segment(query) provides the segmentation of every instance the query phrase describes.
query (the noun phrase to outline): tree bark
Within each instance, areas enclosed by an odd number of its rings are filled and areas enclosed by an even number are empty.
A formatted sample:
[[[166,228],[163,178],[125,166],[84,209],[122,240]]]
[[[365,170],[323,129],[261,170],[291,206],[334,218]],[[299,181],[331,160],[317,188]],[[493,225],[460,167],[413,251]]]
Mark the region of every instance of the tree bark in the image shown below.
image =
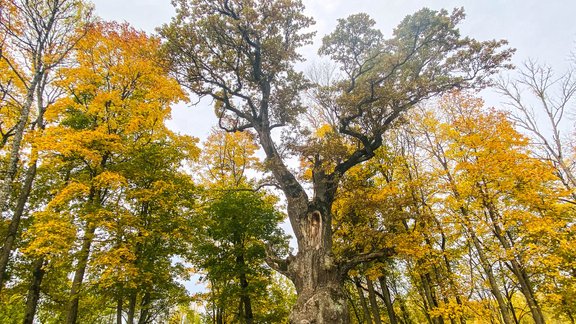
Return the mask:
[[[363,313],[362,316],[361,318],[359,311],[358,313],[358,309],[355,304],[354,301],[350,295],[349,291],[346,291],[346,294],[349,305],[352,307],[352,310],[356,319],[358,323],[364,323],[363,317]]]
[[[404,298],[403,298],[399,296],[397,298],[400,305],[400,309],[402,313],[403,324],[412,324],[412,322],[411,317],[405,302]]]
[[[127,318],[127,324],[133,324],[134,322],[135,313],[137,297],[137,293],[135,292],[130,293],[128,309]]]
[[[395,313],[392,301],[391,294],[386,282],[386,278],[383,274],[380,278],[379,276],[379,281],[382,292],[383,299],[386,307],[389,319],[391,324],[398,324],[396,313]]]
[[[424,295],[427,301],[430,310],[439,306],[437,299],[432,287],[430,276],[428,273],[420,275],[420,277],[422,286],[424,291]],[[444,322],[442,317],[431,317],[431,321],[436,324],[443,324]]]
[[[487,258],[484,253],[480,242],[476,235],[473,231],[471,227],[467,226],[467,230],[472,240],[473,245],[475,246],[481,265],[485,273],[489,280],[490,289],[493,295],[496,299],[498,306],[499,306],[504,324],[512,324],[510,317],[509,311],[507,307],[501,292],[496,281],[492,268]]]
[[[241,269],[239,277],[241,291],[240,300],[241,307],[240,308],[241,312],[240,315],[244,320],[246,324],[252,324],[254,319],[250,297],[247,291],[249,285],[248,282],[245,271],[246,266],[244,259],[244,255],[240,254],[237,258],[236,261]]]
[[[69,324],[75,324],[77,320],[79,305],[80,294],[88,261],[94,234],[96,229],[95,225],[88,221],[86,225],[82,246],[78,256],[78,261],[77,268],[75,272],[70,293],[70,302],[68,308],[66,323]]]
[[[366,279],[371,309],[374,320],[376,324],[382,324],[382,321],[381,321],[379,309],[377,301],[373,282],[370,278],[366,277]]]
[[[470,215],[469,210],[462,205],[459,210],[462,217],[462,222],[477,252],[481,266],[489,280],[490,290],[497,301],[498,307],[499,307],[504,324],[512,324],[510,317],[510,313],[499,288],[494,275],[492,267],[484,252],[482,245],[473,228],[470,221]],[[452,193],[456,199],[460,199],[461,196],[451,172],[448,167],[444,153],[441,149],[440,151],[435,151],[434,154],[442,166],[446,174]]]
[[[37,163],[35,159],[27,170],[22,190],[18,198],[17,205],[11,220],[0,257],[0,291],[2,290],[5,279],[6,270],[18,231],[23,213],[30,194],[34,178],[35,178],[37,167]]]
[[[529,307],[535,324],[544,324],[545,322],[542,312],[534,293],[530,279],[524,267],[520,263],[517,256],[513,250],[513,240],[509,240],[510,234],[501,228],[499,224],[500,222],[500,218],[495,206],[489,201],[485,200],[484,204],[488,212],[488,214],[492,222],[493,231],[498,240],[506,251],[512,254],[512,258],[508,261],[511,270],[517,279],[520,287],[520,290],[524,296]],[[486,199],[487,195],[482,191],[483,198]]]
[[[139,317],[138,324],[144,324],[148,322],[149,312],[150,314],[151,295],[149,291],[146,291],[143,296],[142,299],[140,311],[140,315]]]
[[[20,112],[20,117],[16,126],[15,129],[10,152],[10,157],[6,171],[2,187],[0,191],[0,214],[7,210],[9,199],[12,193],[13,184],[18,168],[18,163],[20,159],[20,151],[24,134],[25,128],[28,123],[30,112],[34,99],[35,92],[38,85],[43,76],[43,73],[37,72],[28,87],[25,101]]]
[[[318,170],[313,170],[314,196],[310,201],[308,196],[293,174],[286,167],[276,149],[267,124],[257,128],[261,145],[267,156],[266,162],[269,169],[280,184],[286,198],[288,215],[298,243],[298,253],[287,260],[275,260],[269,264],[292,280],[295,286],[298,296],[289,318],[291,324],[319,324],[323,323],[348,324],[350,320],[344,287],[345,270],[335,260],[332,249],[331,208],[337,186],[334,176],[329,176]]]
[[[122,297],[118,297],[116,311],[116,320],[117,324],[122,324],[123,303],[123,301]]]
[[[358,293],[362,308],[363,309],[364,319],[367,324],[372,324],[372,320],[371,318],[369,309],[360,283],[359,278],[355,278],[355,285],[357,289],[357,293]]]
[[[343,290],[343,280],[341,275],[337,269],[332,255],[320,249],[318,250],[299,251],[296,257],[289,266],[290,276],[296,287],[298,298],[290,316],[290,323],[295,324],[309,324],[336,323],[349,324],[349,319],[348,307],[346,301],[346,297]]]
[[[33,271],[33,275],[31,283],[29,288],[27,297],[25,315],[23,323],[26,324],[33,324],[36,311],[38,303],[40,297],[41,285],[45,272],[44,268],[45,264],[44,258],[40,258],[34,262]]]
[[[223,312],[221,308],[219,306],[216,310],[216,324],[224,324],[223,317]]]

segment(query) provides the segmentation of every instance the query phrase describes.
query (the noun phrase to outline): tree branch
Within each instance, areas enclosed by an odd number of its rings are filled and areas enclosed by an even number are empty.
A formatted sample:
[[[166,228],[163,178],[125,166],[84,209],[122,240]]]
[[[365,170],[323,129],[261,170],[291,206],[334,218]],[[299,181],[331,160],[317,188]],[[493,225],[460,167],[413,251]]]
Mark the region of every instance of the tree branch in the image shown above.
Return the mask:
[[[348,260],[346,260],[341,264],[340,269],[341,273],[344,275],[359,264],[387,258],[395,254],[396,252],[394,248],[385,248],[380,250],[368,253],[363,254],[359,254]]]

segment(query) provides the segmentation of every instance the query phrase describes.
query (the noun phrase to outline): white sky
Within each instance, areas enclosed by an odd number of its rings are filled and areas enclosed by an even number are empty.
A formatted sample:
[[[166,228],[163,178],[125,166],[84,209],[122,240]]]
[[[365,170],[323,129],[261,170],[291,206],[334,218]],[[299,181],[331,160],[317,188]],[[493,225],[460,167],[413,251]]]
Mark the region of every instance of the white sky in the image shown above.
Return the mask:
[[[315,45],[303,49],[304,55],[312,61],[317,59],[315,53],[323,36],[332,31],[336,24],[336,19],[346,17],[352,13],[365,12],[370,14],[386,37],[390,36],[394,27],[406,16],[424,7],[438,10],[444,8],[450,11],[457,7],[464,7],[467,17],[460,27],[462,35],[472,37],[478,40],[505,39],[509,41],[509,46],[517,49],[513,62],[518,66],[530,58],[549,65],[560,73],[567,67],[568,59],[571,52],[576,53],[576,0],[386,0],[303,0],[307,8],[307,13],[317,21],[314,28],[317,32]],[[156,28],[169,21],[174,12],[169,0],[92,0],[96,8],[96,14],[105,20],[127,21],[136,28],[153,34]],[[193,135],[203,140],[216,123],[212,108],[207,103],[193,107],[181,104],[174,107],[169,125],[173,130]],[[487,105],[499,105],[500,99],[493,94],[485,92]],[[202,286],[196,286],[194,281],[186,283],[187,288],[193,291],[201,290]]]
[[[462,34],[481,40],[496,39],[507,39],[517,51],[513,61],[518,65],[530,58],[550,65],[560,73],[566,66],[570,52],[576,52],[576,1],[572,0],[393,0],[304,0],[308,14],[316,20],[314,28],[317,32],[315,45],[302,50],[306,56],[314,60],[315,52],[322,36],[332,31],[336,24],[336,19],[346,17],[352,13],[366,12],[374,18],[385,36],[390,36],[393,28],[407,15],[412,13],[423,7],[434,9],[464,7],[467,17],[460,27]],[[127,21],[135,27],[154,34],[155,28],[169,21],[174,11],[169,0],[93,0],[96,7],[96,14],[105,20]],[[194,107],[179,105],[173,109],[173,117],[169,124],[174,130],[204,138],[216,121],[213,115],[213,110],[205,105]],[[498,98],[488,98],[488,105],[499,105]]]

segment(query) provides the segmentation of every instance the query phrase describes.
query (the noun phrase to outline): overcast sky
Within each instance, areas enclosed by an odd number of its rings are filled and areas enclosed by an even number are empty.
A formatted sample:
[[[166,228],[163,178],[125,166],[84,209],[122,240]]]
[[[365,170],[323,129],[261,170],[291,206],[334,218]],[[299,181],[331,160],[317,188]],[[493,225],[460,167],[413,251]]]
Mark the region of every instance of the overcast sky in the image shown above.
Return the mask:
[[[308,14],[316,20],[314,28],[317,32],[315,46],[303,50],[311,60],[316,59],[314,54],[322,36],[332,31],[338,18],[342,18],[354,13],[366,12],[374,18],[385,36],[390,36],[393,28],[407,15],[412,13],[423,7],[434,9],[464,7],[467,17],[460,27],[462,33],[480,40],[497,39],[506,39],[517,51],[513,62],[518,65],[530,58],[550,65],[559,72],[566,68],[569,55],[576,50],[576,0],[383,0],[304,0]],[[105,20],[127,21],[135,27],[153,34],[156,27],[169,22],[174,10],[169,0],[93,0],[96,8],[96,14]],[[204,138],[215,123],[212,109],[205,107],[191,107],[179,104],[174,110],[170,126],[176,130]],[[489,105],[498,105],[498,100],[489,97]]]

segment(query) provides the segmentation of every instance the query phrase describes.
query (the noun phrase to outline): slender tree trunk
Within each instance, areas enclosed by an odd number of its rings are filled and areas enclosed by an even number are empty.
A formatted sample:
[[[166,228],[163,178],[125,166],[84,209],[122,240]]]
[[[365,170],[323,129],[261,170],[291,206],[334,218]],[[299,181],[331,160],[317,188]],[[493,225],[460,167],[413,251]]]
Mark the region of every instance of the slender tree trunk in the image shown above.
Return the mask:
[[[41,285],[45,272],[43,268],[45,266],[45,262],[44,258],[40,258],[34,262],[33,267],[33,275],[31,283],[29,288],[27,297],[25,315],[23,323],[26,324],[33,324],[38,302],[40,297]]]
[[[221,308],[219,306],[216,310],[216,323],[219,324],[224,324],[223,317],[223,312]]]
[[[37,162],[35,159],[26,171],[23,187],[18,198],[17,205],[11,220],[0,257],[0,292],[3,287],[5,279],[6,269],[9,262],[11,252],[13,248],[19,228],[22,216],[31,191],[32,185],[36,174],[37,166]]]
[[[533,318],[536,324],[544,324],[545,322],[543,314],[535,296],[530,280],[524,268],[514,259],[511,260],[512,271],[517,278],[520,285],[520,289],[524,295],[531,312]]]
[[[142,299],[139,319],[138,324],[143,324],[147,323],[150,311],[151,297],[150,291],[146,291],[143,296]]]
[[[374,322],[377,324],[382,324],[381,317],[380,319],[380,314],[375,292],[373,281],[367,277],[366,278],[367,285],[372,314],[374,318]]]
[[[460,213],[462,216],[462,222],[471,239],[479,258],[481,266],[489,280],[490,289],[498,304],[504,324],[512,324],[510,317],[510,313],[507,307],[494,275],[492,267],[484,252],[482,245],[470,223],[470,218],[468,209],[461,205],[460,209]],[[436,152],[436,156],[442,165],[448,179],[448,182],[451,187],[452,193],[456,199],[460,199],[461,196],[454,179],[447,165],[445,156],[440,156],[440,152]]]
[[[135,291],[130,294],[129,301],[127,316],[127,324],[133,324],[134,322],[136,305],[137,297],[137,291],[136,293]]]
[[[37,158],[33,149],[32,159],[29,164],[29,166],[25,173],[23,186],[19,195],[15,209],[9,226],[0,257],[0,292],[3,287],[5,279],[6,270],[9,260],[20,225],[21,219],[32,188],[33,182],[35,178],[37,170]],[[31,86],[29,95],[35,91],[38,113],[35,124],[42,130],[45,128],[43,116],[46,109],[44,105],[43,95],[46,84],[45,74],[37,74]],[[28,98],[25,105],[29,105],[26,113],[29,115],[33,98]],[[13,174],[12,177],[5,178],[5,181],[13,181]],[[2,203],[0,203],[0,215],[2,212]],[[28,119],[26,115],[26,124]]]
[[[412,324],[412,322],[408,308],[406,305],[406,303],[403,297],[397,297],[397,299],[399,303],[402,314],[403,323],[406,324]]]
[[[243,318],[244,322],[248,324],[252,324],[254,319],[250,297],[248,293],[248,288],[249,284],[246,275],[245,271],[246,267],[244,256],[243,254],[239,254],[236,258],[236,262],[240,270],[240,273],[238,277],[240,284],[241,291],[240,295],[239,316]]]
[[[352,308],[354,315],[358,323],[364,323],[363,314],[361,316],[357,307],[353,299],[348,290],[346,290],[346,296],[349,304]],[[356,286],[355,283],[354,286]],[[355,288],[358,289],[358,287]]]
[[[379,281],[382,293],[383,299],[384,302],[386,307],[389,319],[391,324],[398,324],[397,316],[396,316],[393,305],[390,291],[387,285],[386,280],[386,278],[383,274],[380,278],[379,276]]]
[[[507,233],[500,227],[499,222],[500,217],[499,217],[494,205],[490,201],[485,201],[485,206],[488,210],[488,214],[491,220],[495,235],[500,242],[502,246],[507,252],[512,253],[512,257],[508,262],[513,273],[517,279],[520,287],[520,290],[524,296],[529,307],[535,324],[544,324],[545,322],[543,314],[534,293],[530,279],[524,267],[520,263],[513,250],[513,242],[506,237]]]
[[[463,307],[462,299],[459,290],[455,281],[454,280],[454,273],[451,266],[450,262],[447,256],[445,255],[447,254],[443,245],[442,249],[444,262],[448,276],[448,280],[453,294],[455,298],[457,304],[461,307]],[[464,315],[463,315],[459,317],[460,321],[461,324],[466,324],[466,319]],[[444,237],[444,234],[441,235]]]
[[[575,324],[575,320],[574,317],[570,311],[571,310],[566,310],[565,312],[567,316],[570,321],[571,324]]]
[[[425,296],[428,302],[430,309],[437,308],[439,305],[435,294],[432,287],[430,275],[428,274],[424,274],[420,276],[420,277]],[[441,324],[445,323],[442,317],[432,317],[431,315],[431,319],[433,323]]]
[[[367,324],[372,324],[372,320],[371,318],[369,309],[363,292],[359,278],[355,278],[355,284],[362,308],[363,309],[364,319]]]
[[[14,132],[8,165],[5,174],[3,185],[0,189],[0,214],[7,210],[8,206],[8,202],[12,193],[13,184],[18,168],[18,163],[20,159],[20,151],[26,126],[28,123],[31,109],[34,99],[36,89],[43,76],[42,72],[37,72],[31,82],[27,90],[26,98],[22,106],[20,113],[20,117],[16,125]]]
[[[85,273],[87,266],[93,238],[96,228],[89,220],[86,226],[81,249],[78,256],[78,261],[77,268],[75,272],[70,293],[70,302],[69,304],[66,322],[68,324],[75,324],[77,320],[79,305],[80,294]]]
[[[504,291],[507,301],[508,306],[510,310],[510,313],[515,324],[519,324],[520,322],[514,308],[513,300],[512,300],[514,293],[507,290],[505,284],[504,286]]]
[[[435,277],[435,281],[439,284],[441,284],[444,279],[440,272],[440,271],[436,265],[431,266],[433,267]],[[444,294],[442,294],[442,298],[443,302],[447,305],[449,304],[449,300],[447,296]],[[456,319],[451,316],[449,318],[451,324],[456,324]]]
[[[471,227],[467,226],[467,231],[468,231],[479,258],[482,267],[489,281],[490,289],[496,300],[501,312],[502,318],[504,324],[513,324],[510,318],[510,314],[496,280],[491,266],[487,258],[484,253],[483,248],[479,240],[476,235],[473,231]]]
[[[417,282],[422,280],[422,275],[417,275],[419,276],[413,275],[415,276],[411,276],[414,283],[415,281],[415,287],[422,301],[423,305],[423,313],[426,319],[429,324],[433,324],[433,322],[430,316],[429,311],[432,307],[433,306],[429,305],[428,297],[427,297],[423,287],[423,284],[418,284]],[[409,262],[408,265],[409,269],[408,273],[417,273],[415,272],[413,267]],[[407,224],[405,224],[405,227],[408,228]]]
[[[122,317],[123,311],[123,298],[120,296],[119,296],[117,301],[116,316],[116,323],[118,324],[122,324],[123,316]]]

